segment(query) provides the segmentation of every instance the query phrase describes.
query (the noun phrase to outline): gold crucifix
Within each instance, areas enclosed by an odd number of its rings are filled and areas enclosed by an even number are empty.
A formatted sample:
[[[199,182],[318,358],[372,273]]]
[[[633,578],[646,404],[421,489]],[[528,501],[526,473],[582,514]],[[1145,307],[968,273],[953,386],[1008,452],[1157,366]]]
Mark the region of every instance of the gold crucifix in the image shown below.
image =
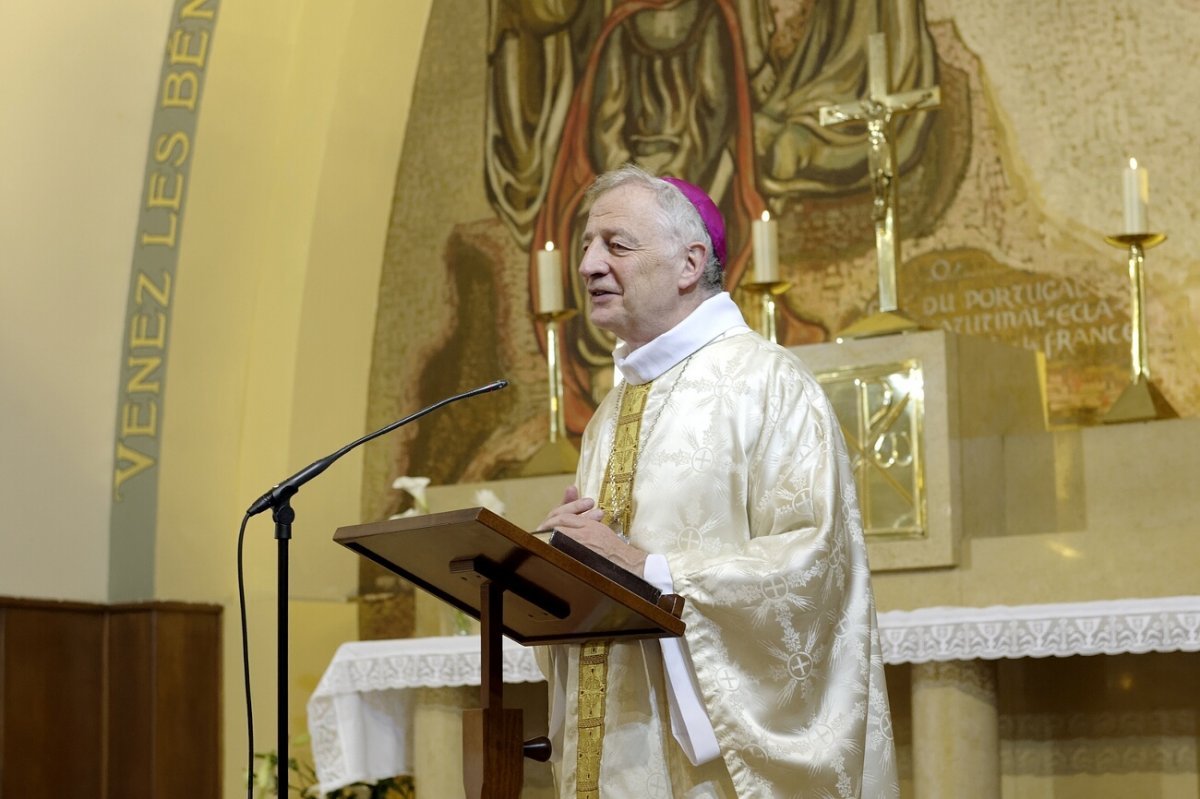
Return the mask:
[[[876,33],[868,36],[868,97],[854,102],[820,108],[819,122],[823,126],[833,126],[851,122],[866,121],[870,148],[868,165],[874,196],[873,210],[879,278],[879,312],[859,321],[840,333],[839,337],[866,337],[916,329],[918,324],[899,310],[896,274],[900,251],[899,235],[896,227],[897,179],[892,119],[897,115],[935,108],[940,104],[940,90],[938,86],[892,94],[889,56],[886,34]]]

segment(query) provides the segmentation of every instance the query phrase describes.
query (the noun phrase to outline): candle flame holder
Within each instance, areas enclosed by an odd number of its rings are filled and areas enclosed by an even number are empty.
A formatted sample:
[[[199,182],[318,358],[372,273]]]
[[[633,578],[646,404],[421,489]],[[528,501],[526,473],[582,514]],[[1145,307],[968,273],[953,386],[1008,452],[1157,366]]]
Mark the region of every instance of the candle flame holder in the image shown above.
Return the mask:
[[[794,285],[790,282],[786,281],[745,282],[741,286],[750,294],[758,297],[759,305],[759,324],[757,330],[762,336],[772,342],[777,344],[777,297],[785,293]]]
[[[520,474],[527,477],[554,474],[574,473],[580,455],[566,434],[563,395],[563,383],[559,347],[563,323],[578,313],[573,309],[534,313],[535,320],[544,325],[546,334],[547,379],[549,419],[548,439],[522,467]]]
[[[1128,249],[1128,266],[1131,291],[1131,356],[1130,383],[1113,404],[1100,418],[1105,424],[1177,418],[1178,414],[1151,379],[1149,367],[1145,307],[1144,263],[1145,251],[1165,241],[1167,235],[1160,233],[1128,233],[1104,237],[1111,246]]]

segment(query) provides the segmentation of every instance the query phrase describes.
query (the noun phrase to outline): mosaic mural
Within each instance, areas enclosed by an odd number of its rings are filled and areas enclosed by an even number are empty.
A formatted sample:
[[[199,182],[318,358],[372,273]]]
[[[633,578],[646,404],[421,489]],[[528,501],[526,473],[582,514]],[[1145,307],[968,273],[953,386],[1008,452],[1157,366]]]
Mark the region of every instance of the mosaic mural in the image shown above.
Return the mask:
[[[862,97],[867,83],[866,36],[879,29],[888,32],[894,90],[940,86],[940,109],[897,118],[901,307],[924,324],[1046,352],[1050,419],[1059,427],[1093,423],[1129,380],[1130,309],[1124,254],[1102,243],[1120,222],[1119,172],[1127,140],[1148,142],[1148,157],[1167,150],[1162,137],[1185,143],[1197,126],[1173,126],[1153,115],[1113,133],[1072,108],[1094,108],[1090,99],[1065,100],[1052,90],[1077,80],[1089,94],[1104,79],[1111,97],[1123,97],[1121,72],[1076,73],[1094,43],[1037,18],[1076,12],[1023,4],[1017,20],[981,2],[947,4],[736,0],[490,1],[438,0],[430,19],[397,181],[384,263],[372,375],[370,424],[381,424],[449,394],[503,376],[514,383],[508,391],[452,408],[400,433],[392,450],[368,453],[365,514],[372,518],[396,510],[389,481],[398,474],[427,474],[437,483],[511,477],[546,438],[544,331],[533,320],[534,252],[551,240],[564,251],[567,304],[582,307],[574,265],[586,210],[582,195],[596,173],[629,161],[706,186],[728,218],[731,248],[726,283],[749,310],[738,287],[750,261],[750,222],[767,208],[779,222],[781,269],[793,286],[781,299],[780,339],[789,346],[827,340],[877,305],[872,208],[864,127],[821,128],[819,107]],[[1153,378],[1183,416],[1200,411],[1200,280],[1188,247],[1193,234],[1182,230],[1147,258]],[[581,314],[569,321],[564,338],[567,428],[578,435],[611,382],[611,341]],[[1200,70],[1184,36],[1168,37],[1160,52],[1148,53],[1136,33],[1113,43],[1113,57],[1129,56],[1140,75],[1181,56],[1194,79]],[[1083,170],[1076,198],[1063,198],[1063,178]],[[1172,5],[1171,14],[1200,22],[1200,9]],[[1044,84],[1034,84],[1019,55],[1023,47]],[[1118,30],[1133,11],[1109,2]],[[1046,163],[1044,148],[1063,152],[1062,171]],[[1187,200],[1174,200],[1167,215],[1193,211]],[[1034,137],[1048,123],[1059,142]],[[1070,126],[1096,127],[1090,138]]]

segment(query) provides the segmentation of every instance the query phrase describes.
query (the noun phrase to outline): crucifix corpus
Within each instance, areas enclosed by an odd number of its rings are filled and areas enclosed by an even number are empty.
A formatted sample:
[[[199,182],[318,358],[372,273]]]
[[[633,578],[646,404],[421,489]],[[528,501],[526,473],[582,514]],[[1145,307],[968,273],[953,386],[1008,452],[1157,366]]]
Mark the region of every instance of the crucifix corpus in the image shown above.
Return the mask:
[[[819,120],[822,126],[834,126],[852,122],[867,122],[869,149],[868,165],[874,197],[873,210],[879,278],[879,312],[863,319],[838,334],[840,338],[868,337],[916,329],[919,325],[899,310],[896,275],[900,249],[896,220],[898,178],[893,133],[893,118],[897,115],[936,108],[940,103],[940,90],[937,86],[892,94],[887,38],[883,32],[868,36],[868,96],[858,101],[821,108]]]

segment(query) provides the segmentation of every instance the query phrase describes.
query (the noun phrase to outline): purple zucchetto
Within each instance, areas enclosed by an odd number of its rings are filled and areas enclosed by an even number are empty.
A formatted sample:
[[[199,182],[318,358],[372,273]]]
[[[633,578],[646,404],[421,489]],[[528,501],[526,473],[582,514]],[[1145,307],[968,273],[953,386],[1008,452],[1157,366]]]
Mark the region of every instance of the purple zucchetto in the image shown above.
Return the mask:
[[[717,206],[704,190],[697,186],[684,180],[672,177],[661,178],[680,190],[688,201],[695,207],[712,241],[713,249],[719,263],[724,268],[726,264],[726,236],[724,223],[720,212]]]

